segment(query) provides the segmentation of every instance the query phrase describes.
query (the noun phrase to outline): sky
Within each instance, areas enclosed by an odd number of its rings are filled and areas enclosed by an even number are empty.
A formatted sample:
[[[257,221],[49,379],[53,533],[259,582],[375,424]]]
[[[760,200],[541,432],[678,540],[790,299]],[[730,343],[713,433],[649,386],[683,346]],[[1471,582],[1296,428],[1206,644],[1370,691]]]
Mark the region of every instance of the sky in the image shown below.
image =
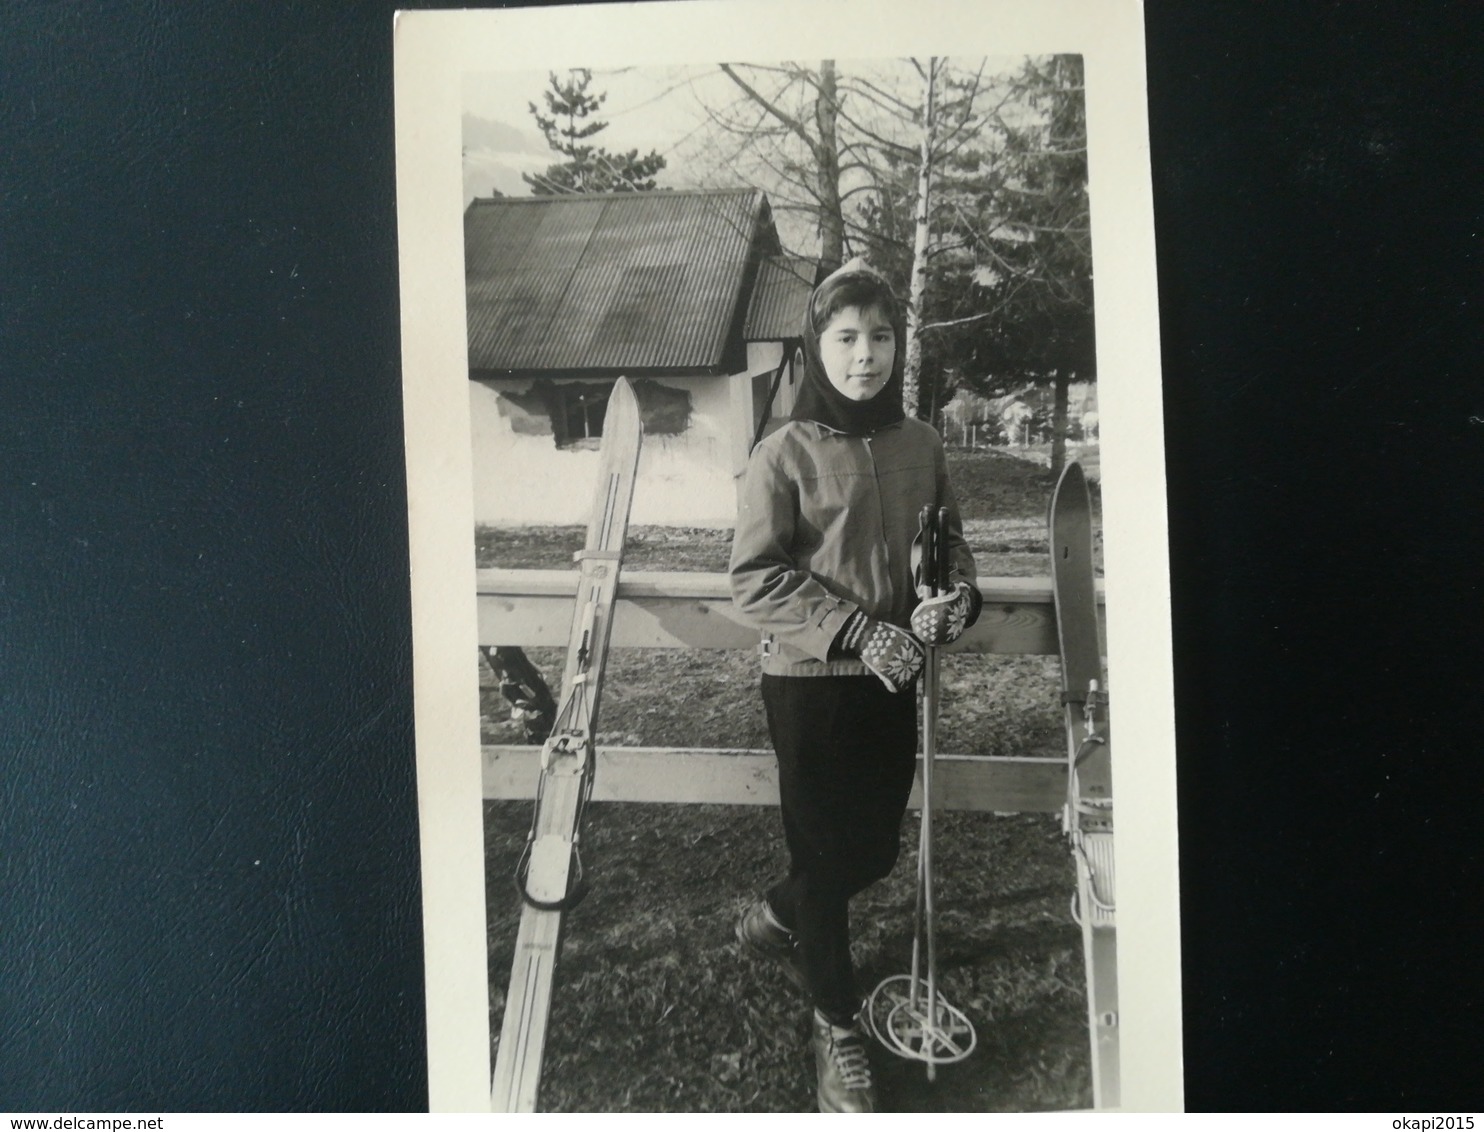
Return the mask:
[[[467,75],[463,81],[465,140],[464,187],[465,205],[477,195],[488,195],[492,186],[510,195],[529,195],[530,188],[521,180],[521,172],[539,173],[559,159],[547,146],[527,107],[532,101],[545,110],[541,95],[547,85],[547,71],[527,71]],[[594,141],[611,151],[656,150],[669,155],[700,131],[706,120],[696,95],[718,99],[731,97],[731,83],[714,67],[677,67],[595,70],[591,90],[607,93],[607,100],[595,116],[610,124]],[[663,170],[657,180],[668,187],[687,187],[682,168]],[[490,130],[485,123],[507,128]]]
[[[607,93],[606,101],[594,116],[610,125],[592,140],[612,152],[659,150],[670,163],[656,178],[661,186],[675,188],[769,184],[747,169],[728,163],[728,139],[711,124],[706,108],[738,103],[759,114],[717,64],[594,69],[590,91]],[[464,204],[495,189],[509,195],[530,195],[521,173],[539,174],[559,159],[546,144],[529,111],[532,101],[545,110],[542,94],[547,85],[547,71],[468,73],[463,79]],[[920,83],[908,60],[839,61],[839,72],[868,75],[915,104],[920,97]],[[803,255],[818,252],[813,220],[779,207],[780,200],[773,199],[775,220],[786,249]],[[847,104],[860,119],[889,132],[904,128],[860,100]],[[986,73],[1007,72],[1022,60],[1004,58],[990,61],[953,60],[961,67],[987,65]],[[751,71],[748,76],[761,85],[777,80],[765,72]]]

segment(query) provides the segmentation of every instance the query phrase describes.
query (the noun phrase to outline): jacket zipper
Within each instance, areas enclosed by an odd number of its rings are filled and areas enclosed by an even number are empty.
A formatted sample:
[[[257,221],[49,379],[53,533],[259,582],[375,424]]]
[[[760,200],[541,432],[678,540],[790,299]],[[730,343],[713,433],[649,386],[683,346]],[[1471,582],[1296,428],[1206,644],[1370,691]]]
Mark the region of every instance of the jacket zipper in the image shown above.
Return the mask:
[[[881,533],[881,541],[886,561],[885,575],[888,600],[886,604],[887,616],[896,609],[894,586],[890,557],[890,548],[886,541],[884,506],[882,502],[879,474],[874,455],[873,438],[868,435],[863,437],[871,466],[877,511],[878,529]]]

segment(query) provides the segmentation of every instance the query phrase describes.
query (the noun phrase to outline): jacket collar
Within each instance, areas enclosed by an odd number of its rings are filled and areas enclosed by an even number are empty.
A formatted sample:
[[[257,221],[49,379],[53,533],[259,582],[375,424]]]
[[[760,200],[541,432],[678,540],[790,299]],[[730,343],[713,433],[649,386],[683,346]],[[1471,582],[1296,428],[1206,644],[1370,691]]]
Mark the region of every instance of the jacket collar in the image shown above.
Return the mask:
[[[854,433],[833,427],[823,422],[811,419],[796,420],[797,423],[814,427],[819,434],[864,439],[883,433],[902,429],[905,420],[898,420],[880,426],[867,433]]]

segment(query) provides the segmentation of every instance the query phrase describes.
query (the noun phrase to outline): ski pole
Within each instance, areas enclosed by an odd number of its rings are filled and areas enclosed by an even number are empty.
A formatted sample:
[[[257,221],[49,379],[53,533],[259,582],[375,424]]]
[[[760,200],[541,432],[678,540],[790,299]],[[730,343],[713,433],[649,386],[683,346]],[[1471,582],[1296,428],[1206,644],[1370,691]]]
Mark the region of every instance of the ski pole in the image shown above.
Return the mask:
[[[939,679],[937,647],[927,645],[923,673],[923,757],[921,818],[911,966],[909,975],[889,977],[881,982],[867,999],[865,1016],[871,1032],[886,1049],[904,1058],[926,1062],[928,1080],[935,1080],[936,1065],[961,1061],[973,1051],[978,1038],[966,1016],[941,997],[937,989],[933,842],[934,777]],[[949,588],[948,511],[929,507],[921,511],[921,559],[919,580],[929,598],[939,596]]]

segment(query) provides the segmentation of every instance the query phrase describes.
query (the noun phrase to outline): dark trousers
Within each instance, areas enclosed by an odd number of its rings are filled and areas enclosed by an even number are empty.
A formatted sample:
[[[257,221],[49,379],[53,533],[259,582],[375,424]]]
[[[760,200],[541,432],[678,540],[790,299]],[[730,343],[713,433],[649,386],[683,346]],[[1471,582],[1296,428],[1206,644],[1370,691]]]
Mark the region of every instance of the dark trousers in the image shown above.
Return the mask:
[[[916,686],[893,695],[873,676],[788,677],[763,675],[762,696],[778,761],[782,822],[791,861],[788,876],[768,890],[768,902],[782,923],[798,935],[802,965],[815,1007],[842,1025],[857,1013],[861,1003],[851,964],[848,913],[849,898],[890,873],[899,855],[901,822],[913,782],[917,741]]]

